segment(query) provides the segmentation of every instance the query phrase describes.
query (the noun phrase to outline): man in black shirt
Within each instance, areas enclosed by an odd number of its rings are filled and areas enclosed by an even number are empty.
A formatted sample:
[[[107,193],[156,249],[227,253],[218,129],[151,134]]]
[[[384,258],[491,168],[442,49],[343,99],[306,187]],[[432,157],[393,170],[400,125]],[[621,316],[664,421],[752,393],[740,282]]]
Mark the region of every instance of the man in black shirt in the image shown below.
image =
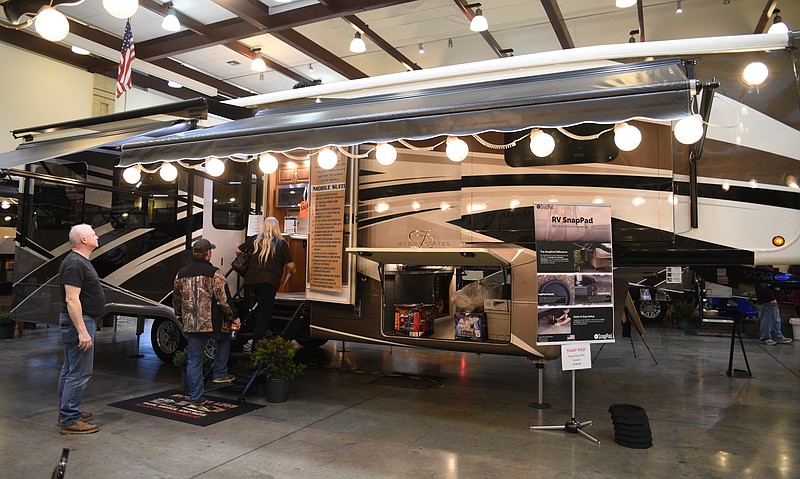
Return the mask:
[[[64,347],[64,361],[58,382],[59,412],[59,430],[61,434],[88,434],[97,432],[98,426],[88,422],[93,414],[81,410],[82,397],[93,369],[94,347],[94,337],[97,321],[101,315],[106,301],[97,272],[89,260],[91,252],[99,246],[98,237],[88,224],[80,224],[72,227],[69,234],[69,239],[72,248],[59,267],[62,305],[59,317],[59,325]]]

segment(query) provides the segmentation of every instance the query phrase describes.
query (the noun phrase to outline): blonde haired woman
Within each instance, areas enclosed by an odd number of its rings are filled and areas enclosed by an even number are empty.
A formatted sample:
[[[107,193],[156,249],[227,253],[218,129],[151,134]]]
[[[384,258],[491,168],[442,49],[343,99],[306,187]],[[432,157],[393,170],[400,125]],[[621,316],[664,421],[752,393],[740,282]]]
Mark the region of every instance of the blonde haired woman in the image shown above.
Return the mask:
[[[274,217],[265,217],[262,233],[253,237],[237,247],[236,254],[248,249],[252,252],[244,278],[245,285],[255,294],[257,301],[255,313],[256,322],[254,328],[253,345],[262,338],[272,336],[271,323],[274,300],[279,289],[285,266],[291,274],[297,270],[291,256],[288,244],[282,238],[278,220]]]

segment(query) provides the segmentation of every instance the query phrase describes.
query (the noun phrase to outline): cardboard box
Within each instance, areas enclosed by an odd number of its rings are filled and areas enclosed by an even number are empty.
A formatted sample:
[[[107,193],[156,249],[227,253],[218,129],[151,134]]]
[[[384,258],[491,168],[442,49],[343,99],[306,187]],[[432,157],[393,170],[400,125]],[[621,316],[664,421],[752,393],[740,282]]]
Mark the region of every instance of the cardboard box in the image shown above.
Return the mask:
[[[510,314],[510,301],[506,300],[492,299],[486,299],[484,302],[484,308],[487,318],[487,331],[488,339],[499,341],[511,341]]]
[[[455,339],[464,339],[478,341],[483,341],[487,338],[486,329],[487,321],[485,313],[469,313],[459,312],[454,315],[455,331]]]
[[[438,310],[435,304],[419,303],[413,303],[409,304],[395,304],[395,333],[413,337],[421,337],[433,333],[434,329],[435,320]]]

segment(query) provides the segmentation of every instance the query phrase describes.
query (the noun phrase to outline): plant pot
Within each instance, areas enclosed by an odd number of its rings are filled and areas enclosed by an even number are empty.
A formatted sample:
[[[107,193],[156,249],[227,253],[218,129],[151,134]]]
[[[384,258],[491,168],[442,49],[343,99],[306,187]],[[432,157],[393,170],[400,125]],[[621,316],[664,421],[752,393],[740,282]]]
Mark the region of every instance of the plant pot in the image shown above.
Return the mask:
[[[10,339],[14,337],[14,333],[17,325],[13,323],[8,324],[0,325],[0,339]]]
[[[286,379],[274,379],[268,378],[266,381],[266,400],[271,403],[276,403],[285,402],[288,400],[289,390],[289,385],[290,381]]]

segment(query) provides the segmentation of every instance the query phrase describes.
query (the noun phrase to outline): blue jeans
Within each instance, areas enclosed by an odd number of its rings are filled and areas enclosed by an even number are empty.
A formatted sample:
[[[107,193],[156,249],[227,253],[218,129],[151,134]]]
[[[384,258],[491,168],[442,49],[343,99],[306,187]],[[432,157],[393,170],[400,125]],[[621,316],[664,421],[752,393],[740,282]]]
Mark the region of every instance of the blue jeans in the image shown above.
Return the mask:
[[[222,378],[228,375],[227,366],[231,342],[231,333],[210,333],[186,333],[188,345],[187,384],[189,391],[189,399],[191,403],[196,404],[202,403],[204,390],[203,369],[203,364],[205,356],[205,350],[208,339],[215,339],[216,347],[214,359],[212,366],[212,378]]]
[[[94,348],[94,341],[96,329],[96,323],[94,318],[84,315],[83,320],[92,341],[92,346],[86,351],[80,350],[79,345],[78,332],[68,314],[62,312],[59,317],[59,325],[64,347],[64,360],[59,377],[58,390],[60,421],[60,426],[68,426],[81,419],[81,404],[84,392],[93,370]]]
[[[768,340],[766,339],[778,340],[782,339],[783,335],[781,331],[781,321],[779,313],[779,306],[768,303],[762,303],[759,307],[761,317],[760,330],[760,340]]]

